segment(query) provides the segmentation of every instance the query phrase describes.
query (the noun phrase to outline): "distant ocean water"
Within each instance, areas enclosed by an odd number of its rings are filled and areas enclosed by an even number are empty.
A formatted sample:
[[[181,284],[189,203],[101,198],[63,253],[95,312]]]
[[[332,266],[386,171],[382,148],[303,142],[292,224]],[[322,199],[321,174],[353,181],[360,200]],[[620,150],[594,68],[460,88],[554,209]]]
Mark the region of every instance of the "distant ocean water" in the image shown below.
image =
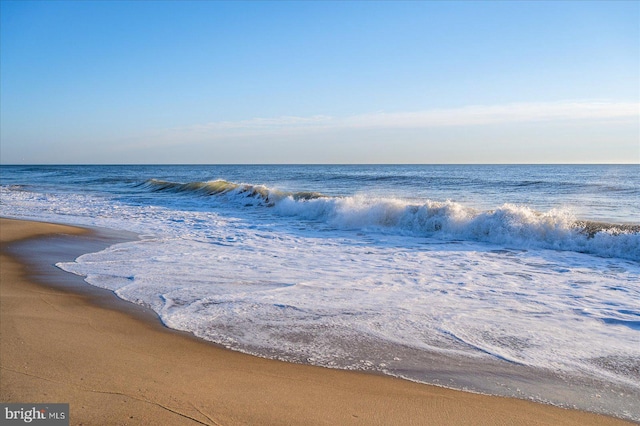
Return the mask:
[[[119,244],[57,266],[86,278],[87,283],[115,291],[119,297],[154,309],[168,327],[183,330],[233,349],[272,358],[339,368],[377,371],[413,380],[486,393],[514,396],[640,420],[640,165],[425,166],[158,166],[0,166],[0,215],[133,231],[140,235],[140,240]]]

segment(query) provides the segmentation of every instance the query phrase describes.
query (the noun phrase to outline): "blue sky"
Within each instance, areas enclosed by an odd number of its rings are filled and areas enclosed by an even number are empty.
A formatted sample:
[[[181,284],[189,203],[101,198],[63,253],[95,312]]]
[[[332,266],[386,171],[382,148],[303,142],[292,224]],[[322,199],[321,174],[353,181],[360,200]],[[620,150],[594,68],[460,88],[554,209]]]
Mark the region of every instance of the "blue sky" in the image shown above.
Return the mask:
[[[247,2],[1,1],[1,12],[1,118],[0,163],[20,163],[640,163],[640,3],[633,1],[507,2]]]

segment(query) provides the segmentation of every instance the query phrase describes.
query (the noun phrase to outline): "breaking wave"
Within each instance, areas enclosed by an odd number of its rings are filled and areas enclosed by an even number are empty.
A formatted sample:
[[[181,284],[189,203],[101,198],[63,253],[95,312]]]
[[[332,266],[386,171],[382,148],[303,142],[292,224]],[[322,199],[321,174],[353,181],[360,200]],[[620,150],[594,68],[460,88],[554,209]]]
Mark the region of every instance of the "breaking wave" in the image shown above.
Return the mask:
[[[151,179],[141,184],[136,187],[146,188],[154,192],[161,192],[182,193],[209,196],[225,194],[245,198],[249,197],[263,201],[266,205],[272,207],[279,201],[286,198],[290,198],[294,200],[307,200],[325,197],[322,194],[313,192],[284,192],[268,188],[263,185],[241,184],[220,180],[201,182],[178,183],[159,180]]]
[[[178,183],[152,179],[136,186],[149,191],[202,196],[224,197],[229,202],[237,201],[240,208],[249,205],[269,207],[277,215],[323,222],[337,229],[372,230],[404,235],[431,237],[452,240],[466,240],[501,244],[524,249],[537,248],[582,252],[604,257],[609,257],[640,261],[640,225],[617,224],[579,220],[567,210],[553,209],[546,212],[538,212],[526,206],[505,204],[492,210],[480,211],[455,202],[426,200],[419,203],[402,199],[361,196],[333,197],[314,192],[292,192],[280,191],[266,186],[231,182],[220,180],[201,182]]]

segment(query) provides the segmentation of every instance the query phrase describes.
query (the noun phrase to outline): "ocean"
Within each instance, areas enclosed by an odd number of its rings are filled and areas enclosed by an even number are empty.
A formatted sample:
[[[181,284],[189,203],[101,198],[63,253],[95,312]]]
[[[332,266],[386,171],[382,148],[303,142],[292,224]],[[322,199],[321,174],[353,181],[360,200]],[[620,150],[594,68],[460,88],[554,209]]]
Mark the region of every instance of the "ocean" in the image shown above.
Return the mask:
[[[640,165],[167,165],[115,166],[91,165],[83,166],[0,166],[0,216],[124,230],[138,234],[137,240],[119,244],[56,266],[84,278],[89,284],[112,290],[121,298],[154,309],[167,327],[182,330],[229,348],[259,356],[336,368],[367,371],[469,391],[516,397],[640,420]]]

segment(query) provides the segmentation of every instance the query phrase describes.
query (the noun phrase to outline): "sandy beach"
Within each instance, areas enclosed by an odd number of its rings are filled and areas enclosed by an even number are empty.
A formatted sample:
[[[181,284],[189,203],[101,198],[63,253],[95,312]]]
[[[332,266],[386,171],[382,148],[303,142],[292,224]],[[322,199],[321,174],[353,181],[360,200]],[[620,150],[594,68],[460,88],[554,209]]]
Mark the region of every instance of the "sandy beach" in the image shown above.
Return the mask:
[[[59,252],[69,252],[68,247],[82,248],[95,239],[93,231],[60,225],[0,219],[0,232],[2,247],[0,287],[0,401],[5,402],[62,402],[70,404],[70,425],[167,425],[190,424],[219,425],[268,425],[353,424],[416,425],[420,424],[477,425],[613,425],[632,424],[617,419],[514,399],[481,395],[435,387],[382,376],[273,361],[230,351],[164,327],[154,314],[131,304],[117,300],[113,294],[81,283],[81,278],[62,272],[53,266],[35,267],[44,255],[38,249],[54,244]],[[47,285],[46,280],[63,283]]]

